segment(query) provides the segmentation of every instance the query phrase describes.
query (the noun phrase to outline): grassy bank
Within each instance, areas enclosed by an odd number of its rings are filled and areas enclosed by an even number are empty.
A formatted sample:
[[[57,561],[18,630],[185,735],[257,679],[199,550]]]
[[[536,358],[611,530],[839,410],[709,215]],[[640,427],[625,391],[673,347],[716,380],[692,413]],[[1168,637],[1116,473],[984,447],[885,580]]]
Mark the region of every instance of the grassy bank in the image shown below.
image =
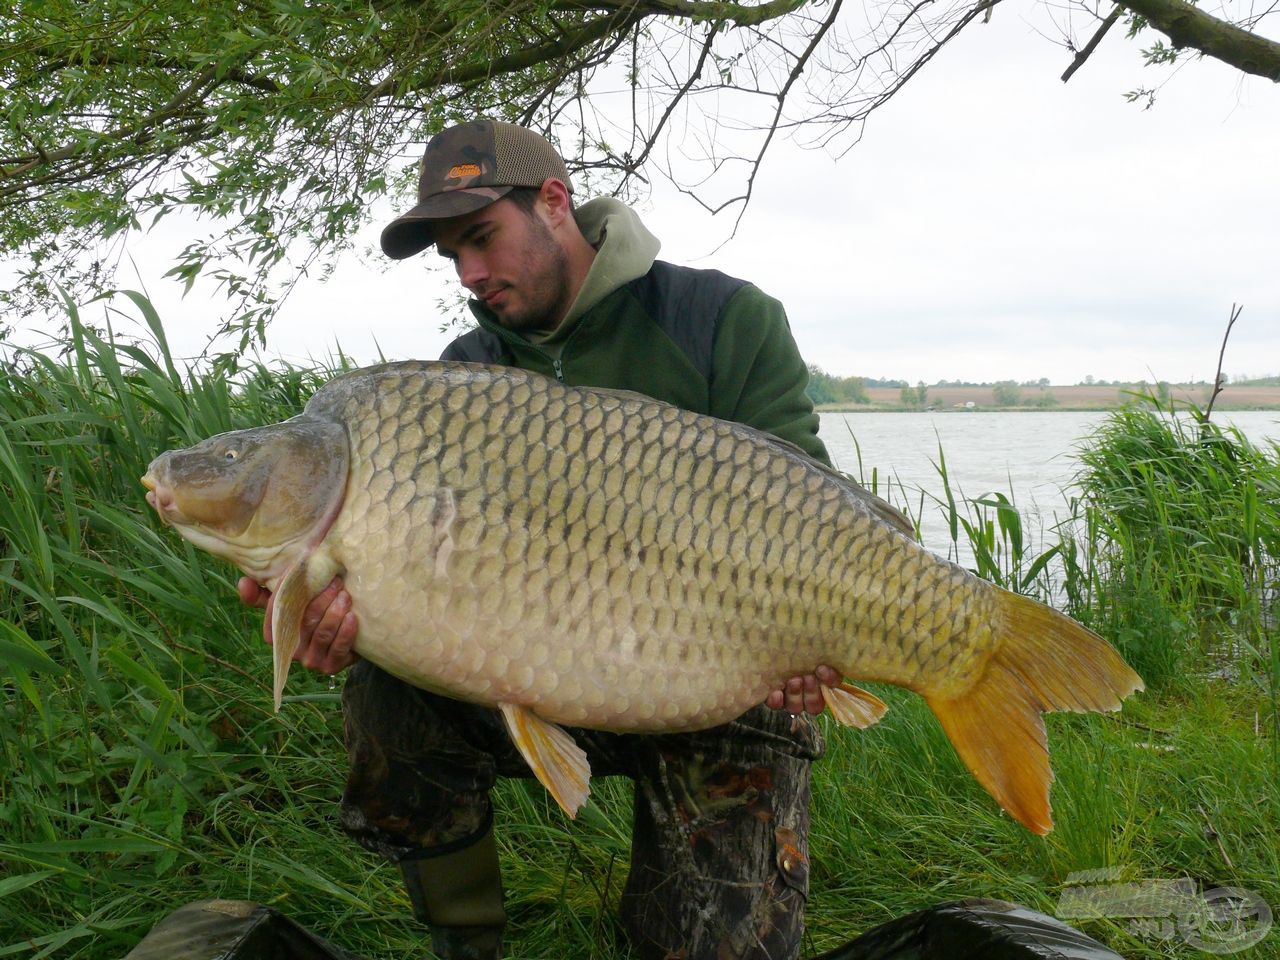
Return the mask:
[[[223,430],[283,419],[338,369],[179,369],[167,352],[159,319],[138,299],[156,340],[150,347],[106,342],[76,323],[61,350],[21,355],[0,377],[0,956],[119,958],[164,914],[190,900],[221,896],[271,903],[322,935],[369,958],[420,956],[426,951],[395,872],[344,839],[334,817],[345,773],[337,688],[331,681],[295,670],[283,713],[272,715],[259,615],[235,601],[235,572],[157,526],[137,480],[152,455]],[[1275,620],[1262,601],[1275,587],[1280,544],[1278,451],[1253,449],[1237,433],[1190,432],[1155,412],[1130,409],[1089,443],[1072,523],[1051,543],[1031,543],[1006,493],[959,501],[942,479],[919,523],[947,525],[954,543],[970,540],[982,575],[1061,606],[1118,644],[1149,683],[1117,716],[1050,718],[1056,832],[1035,838],[1002,815],[962,766],[921,701],[898,690],[881,690],[892,711],[865,733],[830,728],[830,751],[815,774],[809,950],[824,949],[900,913],[951,898],[989,895],[1052,912],[1071,871],[1119,866],[1129,879],[1191,877],[1199,886],[1245,886],[1280,910],[1280,763],[1276,738],[1280,669]],[[570,824],[537,784],[505,783],[499,794],[498,817],[511,914],[512,957],[628,957],[614,921],[629,848],[630,791],[625,781],[597,780],[589,806]],[[1183,941],[1134,936],[1120,920],[1081,924],[1129,957],[1198,957]],[[1242,957],[1280,956],[1275,934]]]

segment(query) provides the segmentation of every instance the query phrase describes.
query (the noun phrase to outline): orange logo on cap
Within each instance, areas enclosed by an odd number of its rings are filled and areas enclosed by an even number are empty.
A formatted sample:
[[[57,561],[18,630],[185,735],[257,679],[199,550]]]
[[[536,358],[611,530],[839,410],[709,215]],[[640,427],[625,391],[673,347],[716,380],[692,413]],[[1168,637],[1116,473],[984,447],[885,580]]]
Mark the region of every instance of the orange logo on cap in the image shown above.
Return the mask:
[[[480,166],[475,164],[460,164],[452,167],[449,172],[446,179],[457,179],[472,176],[479,176],[482,172]]]

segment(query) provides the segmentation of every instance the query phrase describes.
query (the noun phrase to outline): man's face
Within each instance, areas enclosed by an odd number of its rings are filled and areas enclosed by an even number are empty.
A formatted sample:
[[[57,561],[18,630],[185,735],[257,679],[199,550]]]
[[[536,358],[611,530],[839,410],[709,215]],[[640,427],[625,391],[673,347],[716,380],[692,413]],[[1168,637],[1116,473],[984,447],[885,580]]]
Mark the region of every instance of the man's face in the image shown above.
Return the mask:
[[[535,210],[530,214],[505,197],[474,213],[441,222],[435,232],[438,253],[453,262],[460,280],[470,293],[488,307],[503,326],[516,331],[554,329],[571,305],[568,261],[564,250]]]

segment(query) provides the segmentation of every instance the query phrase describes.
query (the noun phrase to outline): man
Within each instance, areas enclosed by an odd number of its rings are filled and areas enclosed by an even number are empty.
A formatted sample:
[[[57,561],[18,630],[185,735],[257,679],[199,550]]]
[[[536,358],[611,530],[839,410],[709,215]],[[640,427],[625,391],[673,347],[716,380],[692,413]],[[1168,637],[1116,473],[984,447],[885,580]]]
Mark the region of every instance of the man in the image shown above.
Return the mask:
[[[612,198],[597,198],[575,211],[564,161],[541,136],[512,124],[478,120],[445,130],[428,144],[421,168],[418,205],[383,231],[382,246],[390,257],[402,259],[434,245],[456,268],[480,327],[449,344],[441,359],[515,365],[576,385],[626,389],[773,433],[827,463],[812,407],[803,393],[808,379],[780,305],[751,285],[715,271],[692,270],[656,261],[659,244],[630,209]],[[807,882],[809,767],[823,747],[810,715],[821,711],[819,684],[839,682],[824,666],[814,676],[790,678],[761,705],[727,726],[691,734],[644,736],[572,730],[597,775],[623,774],[637,781],[631,870],[621,904],[627,931],[644,957],[791,958],[798,952]],[[314,599],[303,618],[303,639],[295,659],[329,674],[355,664],[342,695],[351,768],[342,803],[341,824],[359,843],[399,863],[417,916],[431,927],[434,952],[446,958],[497,957],[505,915],[488,794],[496,776],[531,776],[494,712],[410,687],[354,655],[357,620],[339,580]],[[268,595],[246,578],[240,586],[244,601],[265,607]]]

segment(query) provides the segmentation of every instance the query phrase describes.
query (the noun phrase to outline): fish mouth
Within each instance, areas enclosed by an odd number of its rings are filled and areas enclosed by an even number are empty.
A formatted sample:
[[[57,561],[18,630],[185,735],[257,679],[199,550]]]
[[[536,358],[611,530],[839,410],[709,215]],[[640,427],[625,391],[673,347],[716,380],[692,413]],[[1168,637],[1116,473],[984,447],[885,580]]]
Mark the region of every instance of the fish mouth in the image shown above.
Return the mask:
[[[182,519],[181,511],[177,508],[172,491],[160,483],[149,470],[140,480],[147,491],[145,495],[146,502],[156,511],[162,521],[169,525],[173,525],[176,519]]]

